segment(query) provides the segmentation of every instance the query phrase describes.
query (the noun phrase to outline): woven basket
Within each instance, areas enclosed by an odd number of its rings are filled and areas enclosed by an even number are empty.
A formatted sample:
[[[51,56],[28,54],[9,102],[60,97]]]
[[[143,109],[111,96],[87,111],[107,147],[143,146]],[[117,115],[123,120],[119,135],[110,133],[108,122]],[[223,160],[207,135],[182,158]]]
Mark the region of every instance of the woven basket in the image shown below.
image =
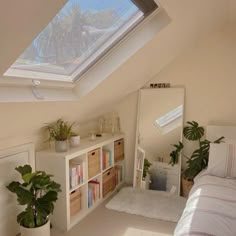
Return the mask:
[[[188,197],[190,191],[194,183],[192,180],[189,180],[185,179],[182,175],[182,182],[181,180],[182,184],[182,196],[184,197]]]

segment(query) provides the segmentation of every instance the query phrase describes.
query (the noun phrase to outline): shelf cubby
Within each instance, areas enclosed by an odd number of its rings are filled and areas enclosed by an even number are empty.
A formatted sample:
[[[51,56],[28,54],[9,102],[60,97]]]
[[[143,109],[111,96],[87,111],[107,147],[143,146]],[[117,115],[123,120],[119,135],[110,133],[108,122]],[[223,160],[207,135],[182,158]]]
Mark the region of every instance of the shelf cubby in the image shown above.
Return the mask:
[[[101,200],[102,194],[102,180],[101,175],[102,177],[101,173],[98,177],[91,179],[88,183],[88,208],[92,208]]]
[[[110,143],[102,147],[102,168],[103,172],[104,172],[114,166],[114,143]]]
[[[68,191],[72,192],[76,190],[86,183],[87,179],[87,167],[86,154],[82,154],[84,155],[81,155],[69,160],[69,186],[70,190]]]

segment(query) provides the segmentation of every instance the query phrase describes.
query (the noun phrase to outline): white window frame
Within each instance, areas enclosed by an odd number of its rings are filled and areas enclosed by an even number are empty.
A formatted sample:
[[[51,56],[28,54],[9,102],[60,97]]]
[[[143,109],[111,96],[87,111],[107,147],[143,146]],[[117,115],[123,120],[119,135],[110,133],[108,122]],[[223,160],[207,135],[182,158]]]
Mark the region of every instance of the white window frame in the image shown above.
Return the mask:
[[[36,80],[38,79],[30,79],[22,77],[6,77],[4,76],[0,77],[0,95],[0,102],[45,101],[56,101],[77,100],[81,97],[86,95],[105,79],[109,76],[131,56],[144,46],[149,41],[162,29],[168,25],[171,21],[168,15],[163,8],[162,9],[159,4],[159,8],[147,17],[120,41],[104,56],[92,66],[82,75],[80,80],[74,83],[68,82],[68,81],[40,80],[41,84],[37,87],[42,91],[46,91],[47,96],[43,99],[38,99],[33,95],[31,90],[35,87],[32,81]],[[23,95],[28,91],[28,96]],[[57,94],[55,97],[55,89]]]

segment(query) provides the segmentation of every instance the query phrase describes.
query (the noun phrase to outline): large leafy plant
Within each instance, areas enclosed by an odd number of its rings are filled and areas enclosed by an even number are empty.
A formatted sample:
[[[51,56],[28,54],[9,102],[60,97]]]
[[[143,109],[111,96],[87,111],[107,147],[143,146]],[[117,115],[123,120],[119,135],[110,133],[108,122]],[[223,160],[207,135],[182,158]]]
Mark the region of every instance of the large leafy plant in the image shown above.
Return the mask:
[[[73,134],[72,130],[73,124],[74,123],[70,124],[69,122],[65,121],[61,120],[63,119],[58,119],[57,121],[47,124],[43,129],[47,131],[49,135],[49,141],[54,141],[52,140],[60,141],[64,141],[69,139]]]
[[[48,216],[53,213],[54,207],[54,202],[58,199],[58,194],[61,190],[59,184],[51,180],[52,175],[47,175],[44,171],[40,171],[32,172],[32,169],[30,165],[26,165],[15,168],[21,175],[23,181],[22,183],[15,181],[11,182],[7,187],[9,190],[17,195],[17,200],[20,205],[26,206],[25,210],[17,215],[17,222],[22,226],[29,228],[33,228],[38,227],[45,224],[48,220]]]
[[[187,167],[183,174],[185,179],[192,180],[199,172],[207,167],[208,163],[210,145],[211,141],[208,140],[203,138],[204,136],[204,128],[201,126],[195,121],[190,122],[189,120],[187,127],[186,125],[183,130],[183,134],[186,139],[190,141],[197,141],[198,143],[198,148],[194,151],[190,157],[184,156],[187,160]],[[178,161],[178,159],[180,154],[184,147],[184,146],[180,141],[178,145],[174,145],[175,149],[175,150],[170,153],[171,159],[170,164],[175,165]],[[220,143],[224,138],[225,137],[220,137],[220,138],[214,141],[214,143]]]

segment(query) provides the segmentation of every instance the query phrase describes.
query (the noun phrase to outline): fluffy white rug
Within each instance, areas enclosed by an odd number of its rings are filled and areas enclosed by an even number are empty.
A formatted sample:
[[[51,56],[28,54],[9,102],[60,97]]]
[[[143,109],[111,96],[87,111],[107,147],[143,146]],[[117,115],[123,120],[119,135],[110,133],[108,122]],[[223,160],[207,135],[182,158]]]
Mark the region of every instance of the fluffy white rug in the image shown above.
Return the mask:
[[[154,218],[162,220],[174,222],[178,222],[181,216],[186,203],[186,199],[166,192],[150,190],[135,189],[131,187],[125,187],[116,195],[112,198],[106,206],[106,208],[122,212],[126,212],[126,213],[139,215],[151,218]]]

